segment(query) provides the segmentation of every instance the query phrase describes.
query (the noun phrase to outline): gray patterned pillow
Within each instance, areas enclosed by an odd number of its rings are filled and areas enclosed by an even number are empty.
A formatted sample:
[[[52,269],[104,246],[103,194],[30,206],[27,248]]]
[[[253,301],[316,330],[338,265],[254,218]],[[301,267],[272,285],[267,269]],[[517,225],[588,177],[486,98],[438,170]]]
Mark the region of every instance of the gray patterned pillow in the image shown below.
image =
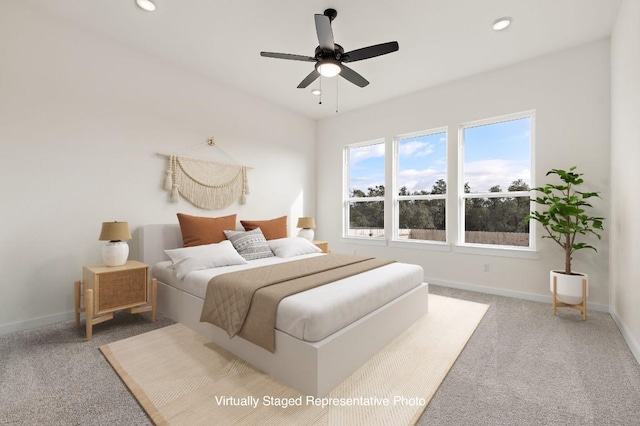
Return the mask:
[[[237,231],[225,230],[223,231],[228,240],[232,243],[237,252],[247,261],[274,256],[260,228],[249,231]]]

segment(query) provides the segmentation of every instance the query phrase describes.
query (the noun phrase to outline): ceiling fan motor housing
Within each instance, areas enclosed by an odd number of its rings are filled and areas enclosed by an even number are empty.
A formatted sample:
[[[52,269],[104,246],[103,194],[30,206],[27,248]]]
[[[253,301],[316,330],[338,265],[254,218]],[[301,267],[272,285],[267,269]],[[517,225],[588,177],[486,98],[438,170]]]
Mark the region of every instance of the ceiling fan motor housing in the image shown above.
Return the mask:
[[[314,55],[317,60],[321,60],[329,58],[331,59],[335,59],[339,61],[347,61],[349,56],[344,55],[344,51],[343,47],[336,43],[334,43],[334,51],[332,51],[327,49],[323,49],[318,45],[315,50],[315,55]]]

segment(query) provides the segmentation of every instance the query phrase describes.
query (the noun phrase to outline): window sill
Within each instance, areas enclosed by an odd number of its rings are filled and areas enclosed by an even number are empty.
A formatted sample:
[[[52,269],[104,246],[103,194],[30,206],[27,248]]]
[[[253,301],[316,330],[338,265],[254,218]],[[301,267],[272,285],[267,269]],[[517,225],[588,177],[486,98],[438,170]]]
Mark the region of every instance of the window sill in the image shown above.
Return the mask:
[[[346,244],[361,244],[368,245],[383,246],[387,246],[387,240],[383,238],[365,237],[342,237],[341,243]]]
[[[530,248],[521,248],[510,246],[462,245],[455,245],[442,242],[428,241],[417,241],[395,240],[389,241],[383,238],[351,237],[342,237],[341,244],[351,244],[381,246],[387,246],[395,248],[399,248],[436,251],[478,255],[516,258],[527,259],[539,259],[539,252]]]
[[[388,243],[390,247],[404,248],[447,252],[451,251],[451,245],[445,242],[430,241],[420,240],[393,240]]]
[[[490,256],[507,257],[529,259],[539,259],[539,252],[530,248],[521,248],[506,246],[500,246],[472,245],[452,245],[452,251],[456,253],[472,254],[479,255]]]

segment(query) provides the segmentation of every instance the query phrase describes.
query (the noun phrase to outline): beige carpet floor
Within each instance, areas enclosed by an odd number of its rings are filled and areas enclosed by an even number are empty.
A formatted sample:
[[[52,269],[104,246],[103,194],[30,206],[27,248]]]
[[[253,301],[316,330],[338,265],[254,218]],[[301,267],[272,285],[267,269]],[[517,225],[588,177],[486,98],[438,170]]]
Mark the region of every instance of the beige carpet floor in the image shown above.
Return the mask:
[[[343,382],[323,399],[308,398],[240,360],[181,324],[177,324],[101,346],[102,352],[145,410],[156,424],[185,425],[375,425],[402,425],[415,423],[487,311],[487,305],[430,294],[429,312]]]

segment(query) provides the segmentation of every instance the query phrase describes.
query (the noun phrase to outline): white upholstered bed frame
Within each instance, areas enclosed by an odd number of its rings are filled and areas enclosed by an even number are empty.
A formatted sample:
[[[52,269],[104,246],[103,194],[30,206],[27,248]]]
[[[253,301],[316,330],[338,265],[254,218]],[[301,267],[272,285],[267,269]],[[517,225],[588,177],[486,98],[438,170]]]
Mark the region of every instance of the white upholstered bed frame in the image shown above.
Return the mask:
[[[189,327],[235,355],[305,395],[324,396],[425,313],[428,308],[428,284],[424,283],[346,327],[318,342],[306,342],[276,330],[275,342],[276,352],[272,353],[239,337],[229,338],[225,331],[211,324],[199,322],[204,300],[158,281],[158,312]],[[139,259],[151,266],[168,258],[163,250],[182,247],[182,239],[179,224],[142,225],[139,229]]]

